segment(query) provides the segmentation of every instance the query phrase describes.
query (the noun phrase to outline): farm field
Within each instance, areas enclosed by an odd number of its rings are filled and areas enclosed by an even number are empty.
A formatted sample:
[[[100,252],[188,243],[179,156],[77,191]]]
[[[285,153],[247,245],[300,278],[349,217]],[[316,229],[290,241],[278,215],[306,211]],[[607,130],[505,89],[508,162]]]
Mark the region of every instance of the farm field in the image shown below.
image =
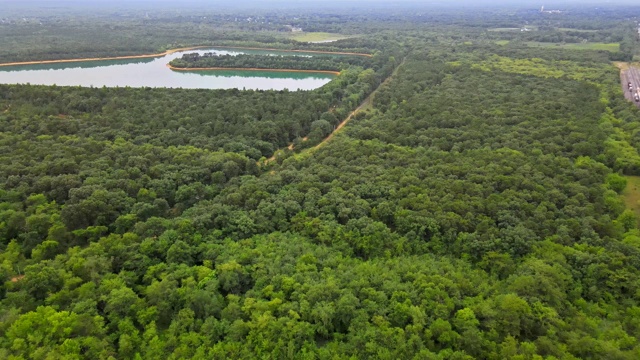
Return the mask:
[[[534,25],[524,25],[520,27],[511,27],[495,28],[491,28],[487,29],[487,31],[492,32],[522,32],[522,29],[526,28],[530,31],[534,31],[538,30],[538,26]]]
[[[519,31],[522,29],[518,27],[515,27],[511,28],[491,28],[486,31],[497,32],[512,32]]]
[[[598,30],[578,29],[572,28],[559,28],[556,30],[563,31],[579,32],[588,33],[594,33],[600,31]]]
[[[526,42],[527,45],[533,47],[540,47],[559,48],[571,50],[603,50],[605,51],[616,52],[620,50],[620,43],[563,43],[559,44],[555,43],[537,42],[529,41],[531,42]]]
[[[299,33],[294,33],[288,37],[299,42],[329,42],[344,39],[350,37],[345,35],[337,34],[322,32],[297,32]]]

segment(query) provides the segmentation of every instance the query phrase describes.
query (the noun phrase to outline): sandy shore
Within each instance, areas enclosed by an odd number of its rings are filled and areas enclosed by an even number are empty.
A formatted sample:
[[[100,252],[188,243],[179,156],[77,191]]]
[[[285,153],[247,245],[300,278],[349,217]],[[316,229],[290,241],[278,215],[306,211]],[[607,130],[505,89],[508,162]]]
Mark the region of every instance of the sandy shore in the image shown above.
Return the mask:
[[[131,55],[129,56],[108,57],[100,58],[84,58],[72,59],[50,60],[34,61],[20,62],[4,63],[0,64],[0,66],[10,66],[29,65],[48,64],[63,63],[82,62],[89,61],[112,60],[130,59],[153,58],[165,56],[176,52],[192,50],[213,47],[211,46],[197,46],[193,47],[181,48],[176,49],[168,50],[162,53],[156,54]]]
[[[335,71],[317,70],[307,70],[285,69],[256,68],[235,68],[217,67],[195,68],[177,68],[167,64],[168,68],[175,71],[203,71],[218,70],[241,71],[257,71],[280,72],[291,72],[314,73],[323,73],[336,75],[340,75],[340,72]]]

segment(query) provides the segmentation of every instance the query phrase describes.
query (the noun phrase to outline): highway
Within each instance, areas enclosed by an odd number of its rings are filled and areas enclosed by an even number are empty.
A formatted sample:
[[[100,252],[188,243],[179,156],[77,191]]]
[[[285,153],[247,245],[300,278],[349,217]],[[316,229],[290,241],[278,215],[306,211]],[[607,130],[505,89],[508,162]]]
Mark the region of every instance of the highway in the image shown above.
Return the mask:
[[[636,94],[640,94],[640,68],[631,66],[627,69],[622,71],[621,75],[622,85],[625,96],[628,100],[633,102],[640,107],[640,102],[636,102],[634,98]],[[628,85],[629,81],[633,87],[633,91],[629,91]]]

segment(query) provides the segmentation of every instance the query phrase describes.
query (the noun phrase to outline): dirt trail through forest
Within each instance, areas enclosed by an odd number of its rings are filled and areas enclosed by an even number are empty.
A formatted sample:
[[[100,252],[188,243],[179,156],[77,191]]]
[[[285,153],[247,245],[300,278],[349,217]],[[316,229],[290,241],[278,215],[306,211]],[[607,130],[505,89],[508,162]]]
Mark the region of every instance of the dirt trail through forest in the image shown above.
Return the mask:
[[[347,117],[323,140],[318,144],[312,148],[308,149],[308,151],[314,151],[320,148],[330,141],[355,115],[362,110],[372,104],[372,100],[375,95],[380,88],[384,85],[388,83],[396,74],[399,68],[404,64],[406,59],[403,60],[394,70],[392,74],[388,77],[373,91],[369,95],[355,110],[351,111]],[[266,164],[276,160],[276,154],[281,150],[277,150],[272,157],[266,160]],[[295,148],[292,142],[286,149],[292,150]],[[306,141],[309,137],[305,137],[302,141]]]
[[[345,126],[353,117],[364,108],[370,105],[372,100],[372,96],[376,92],[374,91],[353,111],[348,115],[346,119],[341,122],[335,129],[334,131],[330,133],[327,137],[314,147],[312,148],[313,150],[317,149],[321,147],[333,138],[333,136]]]
[[[310,150],[317,150],[331,140],[335,134],[341,130],[357,113],[368,106],[372,104],[372,100],[374,96],[380,88],[386,84],[396,75],[399,68],[404,64],[406,59],[403,60],[394,70],[391,75],[384,80],[355,110],[351,112],[345,120],[339,124],[334,131],[321,142]]]

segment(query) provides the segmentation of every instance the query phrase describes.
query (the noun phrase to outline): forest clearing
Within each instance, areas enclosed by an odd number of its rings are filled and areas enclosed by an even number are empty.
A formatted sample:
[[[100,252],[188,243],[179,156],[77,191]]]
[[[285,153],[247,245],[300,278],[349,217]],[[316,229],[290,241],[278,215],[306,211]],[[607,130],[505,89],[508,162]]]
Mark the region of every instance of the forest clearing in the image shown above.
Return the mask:
[[[566,43],[558,44],[554,43],[534,42],[526,42],[527,45],[533,47],[553,47],[566,49],[577,50],[599,50],[615,52],[619,51],[620,47],[620,43],[593,43],[589,42],[581,43]]]
[[[627,208],[633,211],[640,220],[640,176],[626,176],[627,184],[622,194]]]
[[[299,32],[291,34],[290,38],[300,42],[331,42],[348,38],[353,36],[337,34],[321,32]]]

